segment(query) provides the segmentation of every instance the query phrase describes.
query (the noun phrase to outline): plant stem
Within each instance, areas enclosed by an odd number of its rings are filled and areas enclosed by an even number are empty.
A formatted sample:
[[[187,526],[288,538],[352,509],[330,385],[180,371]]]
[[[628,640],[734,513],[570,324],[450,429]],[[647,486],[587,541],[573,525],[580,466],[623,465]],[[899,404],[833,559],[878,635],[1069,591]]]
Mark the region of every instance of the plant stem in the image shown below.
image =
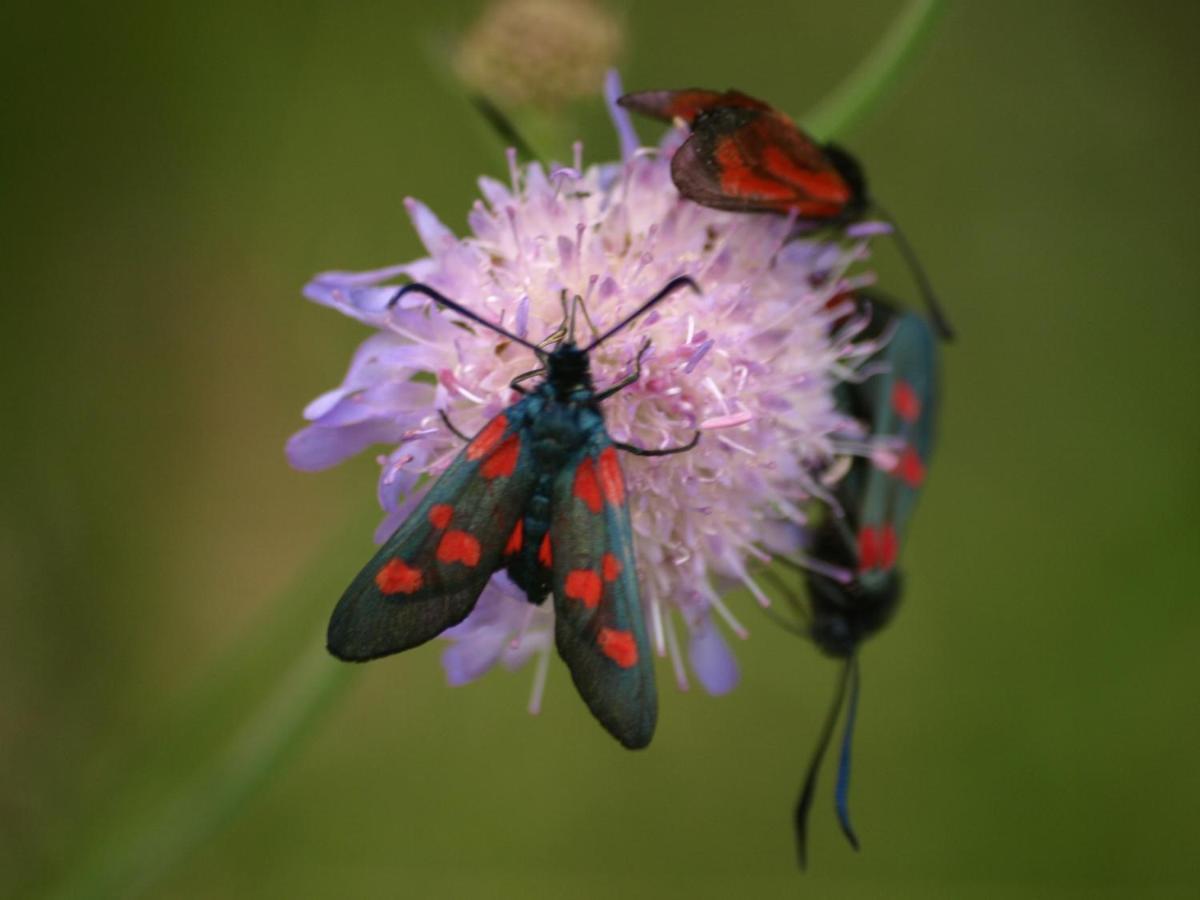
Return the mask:
[[[121,772],[107,790],[104,805],[82,823],[83,832],[45,896],[56,898],[128,898],[150,890],[196,848],[236,817],[241,808],[300,750],[360,669],[334,661],[324,650],[324,636],[316,625],[328,614],[329,599],[342,585],[345,561],[367,545],[367,519],[346,524],[330,544],[329,553],[314,560],[265,612],[265,619],[221,655],[194,687],[174,697],[160,714],[151,716],[144,729],[151,740],[144,748],[135,731]]]
[[[942,0],[910,0],[873,49],[838,87],[803,118],[804,128],[819,139],[825,141],[839,137],[855,125],[879,102],[885,92],[896,83],[898,74],[916,54],[930,33],[943,5]]]
[[[184,784],[130,834],[122,835],[72,878],[57,887],[52,897],[133,897],[146,891],[201,843],[233,818],[237,812],[304,743],[305,739],[350,682],[355,668],[337,664],[320,645],[302,655],[286,674],[270,697],[249,718],[247,723],[209,763]]]

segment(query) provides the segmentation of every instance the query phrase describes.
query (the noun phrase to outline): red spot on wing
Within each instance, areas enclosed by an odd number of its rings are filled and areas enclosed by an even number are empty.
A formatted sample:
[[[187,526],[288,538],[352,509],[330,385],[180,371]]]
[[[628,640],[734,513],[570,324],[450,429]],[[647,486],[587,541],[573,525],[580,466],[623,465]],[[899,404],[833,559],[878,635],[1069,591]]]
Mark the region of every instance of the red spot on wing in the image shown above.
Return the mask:
[[[859,531],[858,540],[859,570],[864,571],[880,566],[881,552],[879,535],[873,526],[865,526]]]
[[[539,563],[547,568],[552,567],[552,548],[549,534],[547,533],[543,538],[538,553],[538,559]]]
[[[505,547],[504,554],[509,555],[519,552],[523,544],[523,519],[518,519]]]
[[[841,177],[833,170],[828,168],[817,170],[803,164],[795,159],[781,147],[770,144],[763,148],[762,165],[772,176],[785,182],[814,201],[821,201],[839,209],[852,199],[852,193]]]
[[[596,572],[590,569],[570,570],[565,580],[564,590],[568,598],[582,602],[588,609],[594,609],[599,603],[602,592],[602,585],[600,577]]]
[[[597,644],[602,652],[622,668],[630,668],[638,662],[638,652],[636,642],[631,632],[604,627],[600,629],[597,635]]]
[[[886,570],[890,569],[895,565],[898,554],[898,539],[893,524],[889,522],[884,525],[881,542],[881,568]]]
[[[508,419],[503,413],[493,419],[488,424],[472,441],[467,447],[466,454],[468,459],[475,461],[487,455],[497,446],[508,426]]]
[[[385,594],[411,594],[420,588],[423,583],[423,576],[419,570],[408,565],[402,560],[396,558],[389,561],[380,568],[375,577],[375,582],[380,591]]]
[[[625,495],[623,479],[615,448],[610,446],[602,451],[598,459],[599,465],[599,481],[606,501],[613,506],[619,506],[624,503]]]
[[[597,481],[595,469],[592,458],[588,456],[577,466],[573,489],[574,496],[581,500],[593,514],[600,512],[602,501],[599,483]]]
[[[614,555],[610,553],[605,553],[602,558],[602,571],[604,580],[610,582],[615,580],[620,574],[622,570],[622,566],[620,560]]]
[[[916,422],[920,414],[921,404],[919,396],[910,383],[899,379],[893,386],[891,398],[891,404],[893,409],[901,418],[910,423]]]
[[[892,473],[895,477],[899,478],[912,488],[919,488],[925,479],[926,467],[915,449],[910,445],[906,445]]]
[[[453,506],[446,504],[436,504],[430,508],[428,515],[429,521],[438,529],[444,529],[449,523],[453,514]]]
[[[720,171],[720,186],[723,193],[733,198],[772,201],[786,200],[794,196],[794,192],[786,185],[773,178],[765,178],[756,173],[746,162],[734,137],[726,136],[717,141],[714,157]]]
[[[713,155],[720,174],[719,180],[721,192],[730,198],[746,201],[746,209],[764,211],[791,212],[808,219],[825,219],[838,217],[852,198],[852,191],[833,169],[812,169],[791,158],[786,150],[769,143],[758,153],[746,158],[734,134],[720,140]],[[762,167],[767,175],[755,170]]]
[[[481,474],[488,479],[511,476],[515,470],[519,455],[520,447],[520,439],[518,435],[514,434],[499,447],[484,463],[481,469]]]
[[[473,567],[478,564],[480,557],[480,544],[475,537],[464,531],[453,530],[445,533],[440,542],[437,549],[437,559],[444,564],[459,562],[469,567]]]

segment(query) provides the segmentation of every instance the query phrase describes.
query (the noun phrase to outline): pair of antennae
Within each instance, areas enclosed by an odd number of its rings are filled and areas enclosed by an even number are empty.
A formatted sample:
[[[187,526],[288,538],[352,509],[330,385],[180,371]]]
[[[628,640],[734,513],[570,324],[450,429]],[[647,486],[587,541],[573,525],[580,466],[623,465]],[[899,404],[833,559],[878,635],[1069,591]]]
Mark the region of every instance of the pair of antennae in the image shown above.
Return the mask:
[[[856,652],[845,663],[836,694],[809,765],[804,784],[794,815],[799,865],[803,870],[807,861],[807,822],[815,794],[817,778],[835,727],[845,705],[846,715],[839,759],[835,797],[835,807],[842,831],[853,848],[857,851],[859,843],[850,821],[849,812],[849,789],[851,750],[859,690],[859,676]]]
[[[498,324],[488,321],[456,301],[449,298],[430,286],[415,281],[400,288],[388,302],[387,308],[391,309],[405,294],[416,293],[423,294],[443,306],[488,329],[530,350],[540,357],[545,357],[546,350],[512,333]],[[691,277],[679,276],[669,282],[631,314],[598,337],[583,350],[589,352],[637,319],[659,303],[681,288],[686,287],[698,294],[702,293]],[[573,313],[572,309],[571,333],[573,331]],[[572,339],[574,334],[568,333],[568,339]]]

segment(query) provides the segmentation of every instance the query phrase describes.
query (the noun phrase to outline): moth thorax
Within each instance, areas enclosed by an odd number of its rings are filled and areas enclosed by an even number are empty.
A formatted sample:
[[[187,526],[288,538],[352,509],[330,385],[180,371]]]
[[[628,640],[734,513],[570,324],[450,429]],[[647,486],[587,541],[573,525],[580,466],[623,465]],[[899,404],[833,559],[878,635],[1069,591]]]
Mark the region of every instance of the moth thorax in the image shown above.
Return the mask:
[[[846,220],[858,219],[865,211],[868,201],[865,175],[857,159],[851,154],[835,144],[830,143],[823,146],[822,150],[837,172],[850,188],[853,196],[843,215]]]
[[[901,580],[898,572],[892,569],[880,578],[873,578],[869,587],[856,578],[848,584],[842,584],[817,573],[810,573],[807,579],[812,608],[810,634],[814,642],[827,654],[841,658],[850,656],[859,644],[885,626],[896,612],[901,596]]]
[[[588,354],[573,343],[566,343],[556,348],[547,358],[547,381],[560,399],[567,399],[571,393],[580,388],[590,391],[592,387]]]

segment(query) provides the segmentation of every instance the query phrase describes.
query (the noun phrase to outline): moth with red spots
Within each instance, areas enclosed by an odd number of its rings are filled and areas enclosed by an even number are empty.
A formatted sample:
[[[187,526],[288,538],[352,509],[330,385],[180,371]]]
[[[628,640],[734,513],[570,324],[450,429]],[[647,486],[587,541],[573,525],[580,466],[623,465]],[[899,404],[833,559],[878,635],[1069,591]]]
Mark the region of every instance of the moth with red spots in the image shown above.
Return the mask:
[[[493,573],[503,567],[534,605],[554,596],[556,645],[581,696],[600,723],[627,748],[645,747],[653,736],[657,713],[656,690],[638,589],[627,495],[617,450],[653,457],[685,451],[697,443],[699,432],[686,445],[651,451],[611,440],[599,404],[636,380],[648,343],[638,352],[633,373],[600,392],[593,389],[588,353],[679,288],[699,289],[688,277],[672,280],[637,310],[583,349],[573,342],[574,310],[558,344],[548,351],[504,330],[423,284],[406,284],[393,299],[415,291],[536,354],[544,368],[513,380],[511,387],[523,396],[482,428],[429,490],[423,500],[353,581],[333,612],[326,639],[330,653],[345,661],[365,661],[400,652],[427,642],[467,617]],[[520,384],[537,373],[545,378],[530,390]]]
[[[859,691],[858,652],[861,643],[886,625],[894,613],[902,596],[902,581],[897,565],[903,536],[914,511],[934,443],[938,395],[938,346],[928,323],[918,314],[899,311],[877,294],[859,293],[860,308],[872,316],[869,334],[887,342],[865,365],[872,374],[859,384],[845,383],[838,388],[839,407],[868,424],[872,437],[892,441],[886,454],[857,459],[835,489],[839,509],[831,510],[814,533],[811,554],[826,566],[805,570],[808,592],[806,634],[828,655],[845,661],[835,699],[811,760],[794,815],[800,865],[806,862],[807,821],[821,764],[843,706],[846,710],[834,804],[844,835],[857,850],[858,841],[849,819],[848,800],[851,747]]]
[[[852,154],[834,143],[820,144],[781,112],[762,101],[735,90],[722,92],[702,89],[644,91],[628,94],[617,101],[625,108],[668,122],[679,120],[689,125],[692,132],[671,158],[672,178],[681,195],[701,205],[734,212],[791,214],[804,225],[844,226],[859,221],[871,207],[891,222],[900,249],[913,272],[939,334],[948,340],[954,333],[938,303],[928,278],[904,235],[868,192],[863,168]]]

